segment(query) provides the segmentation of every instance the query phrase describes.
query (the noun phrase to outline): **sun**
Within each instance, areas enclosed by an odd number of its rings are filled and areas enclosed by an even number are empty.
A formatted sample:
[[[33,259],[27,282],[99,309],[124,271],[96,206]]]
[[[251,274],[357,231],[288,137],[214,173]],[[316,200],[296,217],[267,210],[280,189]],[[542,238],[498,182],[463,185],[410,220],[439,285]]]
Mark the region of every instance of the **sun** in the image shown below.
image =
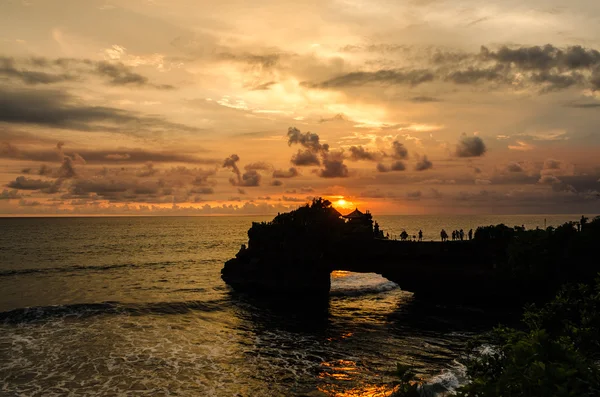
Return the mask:
[[[352,202],[348,201],[343,198],[341,198],[339,199],[333,203],[333,206],[337,208],[344,209],[352,208],[354,205]]]

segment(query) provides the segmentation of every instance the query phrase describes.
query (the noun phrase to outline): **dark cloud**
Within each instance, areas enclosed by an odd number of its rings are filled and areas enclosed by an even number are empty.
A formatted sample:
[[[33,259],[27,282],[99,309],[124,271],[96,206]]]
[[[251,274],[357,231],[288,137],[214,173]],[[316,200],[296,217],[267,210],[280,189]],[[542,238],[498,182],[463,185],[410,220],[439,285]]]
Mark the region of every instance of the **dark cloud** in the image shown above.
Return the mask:
[[[256,163],[251,163],[244,166],[244,169],[247,170],[268,171],[272,170],[273,168],[274,167],[270,164],[265,162],[254,162]]]
[[[224,161],[222,166],[223,168],[227,168],[232,170],[236,176],[238,181],[242,180],[241,179],[241,173],[237,165],[237,163],[240,159],[238,155],[236,154],[232,154],[231,156],[227,157]]]
[[[91,75],[99,77],[105,80],[111,85],[124,86],[150,87],[162,89],[173,89],[171,85],[158,85],[150,83],[148,78],[133,71],[130,67],[118,62],[94,61],[86,59],[66,58],[51,59],[43,58],[18,59],[6,57],[0,57],[0,75],[12,79],[17,79],[28,85],[34,85],[41,84],[46,85],[69,81],[83,80],[86,75]]]
[[[319,171],[318,175],[323,178],[341,178],[348,177],[349,172],[347,166],[343,162],[343,155],[338,152],[336,153],[328,153],[323,156],[323,160],[322,164],[324,168]]]
[[[383,172],[400,171],[404,171],[406,168],[405,164],[401,161],[395,161],[389,166],[386,165],[382,163],[378,163],[376,168],[378,172]]]
[[[189,131],[198,131],[195,128],[180,124],[169,122],[159,116],[145,116],[138,113],[110,107],[85,105],[79,100],[63,91],[55,90],[12,90],[0,89],[0,122],[20,124],[31,124],[54,128],[90,131],[116,132],[137,135],[144,135],[174,130]]]
[[[306,202],[306,200],[305,199],[293,197],[289,197],[284,195],[281,199],[282,201],[291,202]]]
[[[24,176],[20,176],[15,179],[15,181],[9,182],[6,186],[13,189],[24,190],[37,190],[48,189],[53,186],[54,182],[46,180],[34,179],[28,178]]]
[[[456,150],[456,155],[459,157],[478,157],[484,155],[487,149],[483,141],[480,137],[476,136],[463,136],[457,145]]]
[[[504,46],[500,48],[496,51],[492,51],[485,47],[481,48],[480,56],[484,59],[489,60],[494,60],[500,63],[513,65],[524,70],[534,70],[547,71],[554,68],[561,70],[567,70],[588,69],[600,64],[600,52],[593,49],[589,49],[579,46],[572,46],[561,49],[549,44],[542,46],[538,46],[511,48]]]
[[[18,68],[16,64],[15,59],[6,57],[0,57],[0,75],[12,79],[18,79],[27,85],[46,84],[50,84],[68,81],[76,80],[76,76],[64,73],[57,74],[37,71],[22,70],[22,68]]]
[[[362,160],[371,161],[379,161],[383,156],[383,154],[378,152],[373,152],[368,150],[361,146],[352,146],[348,149],[350,153],[349,159],[353,161],[358,161]]]
[[[199,158],[193,155],[179,152],[159,151],[154,151],[135,148],[129,149],[128,148],[113,150],[103,150],[73,149],[68,151],[70,156],[77,153],[85,159],[87,163],[103,164],[110,163],[129,163],[133,164],[150,162],[159,163],[163,162],[174,163],[180,162],[202,164],[218,164],[219,160],[208,158]],[[51,162],[57,160],[57,154],[56,149],[38,150],[23,150],[7,142],[0,142],[0,158],[10,158],[38,162]]]
[[[319,123],[333,122],[340,121],[348,121],[347,117],[343,114],[341,113],[339,113],[334,116],[329,118],[320,118]]]
[[[373,72],[352,72],[318,83],[304,82],[303,85],[313,88],[338,88],[356,86],[360,86],[370,84],[399,85],[409,85],[414,86],[434,80],[434,74],[428,70],[410,70],[392,69],[390,70],[381,70]]]
[[[273,178],[291,178],[295,177],[299,175],[298,171],[295,167],[291,167],[287,170],[274,170],[273,174],[272,175]]]
[[[217,55],[219,59],[238,62],[249,64],[247,65],[259,66],[263,68],[272,68],[276,66],[284,54],[280,53],[260,54],[245,53],[237,54],[229,52],[224,52]]]
[[[502,73],[502,66],[496,66],[494,67],[481,69],[479,68],[470,67],[465,70],[459,70],[451,72],[446,78],[446,80],[459,84],[474,84],[483,81],[496,81],[504,79],[504,73]]]
[[[250,169],[242,175],[237,165],[237,163],[240,159],[237,154],[233,154],[224,160],[223,167],[224,168],[232,169],[231,170],[236,176],[229,179],[230,183],[235,186],[244,187],[254,187],[260,185],[261,175],[254,169]]]
[[[42,205],[42,203],[38,201],[33,200],[29,200],[21,199],[19,202],[19,206],[27,207],[31,207],[38,206]]]
[[[251,187],[255,187],[260,185],[261,175],[255,170],[249,170],[243,174],[239,183],[240,186]]]
[[[506,167],[509,172],[523,172],[523,168],[522,167],[519,163],[511,162]]]
[[[544,161],[543,169],[548,170],[556,170],[561,168],[561,162],[558,160],[552,159],[548,159]]]
[[[411,192],[407,192],[406,194],[406,198],[410,200],[420,200],[422,196],[422,192],[420,191],[413,191]]]
[[[393,153],[392,157],[400,160],[408,158],[408,151],[406,147],[401,143],[397,141],[392,142]]]
[[[418,96],[410,98],[410,101],[418,103],[438,102],[442,101],[441,100],[437,98],[428,96]]]
[[[283,182],[279,180],[273,180],[271,183],[272,186],[282,186],[283,184]]]
[[[5,189],[1,192],[0,193],[0,200],[4,200],[19,199],[23,196],[19,194],[17,190],[9,190]]]
[[[195,188],[191,188],[189,191],[190,194],[214,194],[214,189],[211,187],[193,187]]]
[[[325,152],[329,150],[329,144],[321,144],[320,141],[319,135],[314,133],[309,132],[303,133],[298,129],[294,127],[289,127],[287,132],[288,140],[288,145],[297,144],[301,145],[308,150],[314,153]]]
[[[97,63],[95,69],[97,74],[108,79],[109,83],[113,85],[144,85],[148,83],[148,79],[142,75],[132,72],[129,68],[122,64],[115,64],[103,61]]]
[[[306,149],[307,150],[298,150],[298,152],[292,156],[291,161],[293,165],[300,166],[317,166],[321,164],[318,155],[310,150]]]
[[[429,160],[428,159],[426,155],[425,155],[418,159],[418,160],[415,166],[415,170],[420,171],[422,171],[433,168],[433,163]]]

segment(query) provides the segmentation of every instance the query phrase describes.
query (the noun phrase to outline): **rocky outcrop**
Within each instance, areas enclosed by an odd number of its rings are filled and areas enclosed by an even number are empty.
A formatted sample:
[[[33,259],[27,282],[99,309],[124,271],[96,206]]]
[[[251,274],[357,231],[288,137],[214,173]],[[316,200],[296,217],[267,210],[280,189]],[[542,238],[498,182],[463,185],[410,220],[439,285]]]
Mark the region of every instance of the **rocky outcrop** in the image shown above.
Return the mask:
[[[276,251],[264,252],[260,255],[255,255],[252,250],[241,250],[236,257],[227,261],[221,273],[223,280],[235,290],[258,296],[266,295],[296,297],[303,299],[318,300],[327,299],[330,288],[330,272],[328,266],[320,258],[305,252]]]

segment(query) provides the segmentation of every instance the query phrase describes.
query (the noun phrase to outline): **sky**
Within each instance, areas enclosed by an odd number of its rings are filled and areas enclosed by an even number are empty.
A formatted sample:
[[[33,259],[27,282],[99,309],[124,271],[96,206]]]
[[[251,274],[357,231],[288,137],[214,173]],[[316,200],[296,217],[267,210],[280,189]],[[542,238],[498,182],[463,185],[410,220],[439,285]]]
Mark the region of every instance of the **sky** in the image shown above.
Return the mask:
[[[0,3],[0,216],[23,215],[258,215],[286,211],[322,195],[341,210],[368,209],[377,214],[447,214],[600,213],[600,2],[593,0],[492,0],[484,2],[471,0],[269,0],[250,2],[243,0],[5,0]]]

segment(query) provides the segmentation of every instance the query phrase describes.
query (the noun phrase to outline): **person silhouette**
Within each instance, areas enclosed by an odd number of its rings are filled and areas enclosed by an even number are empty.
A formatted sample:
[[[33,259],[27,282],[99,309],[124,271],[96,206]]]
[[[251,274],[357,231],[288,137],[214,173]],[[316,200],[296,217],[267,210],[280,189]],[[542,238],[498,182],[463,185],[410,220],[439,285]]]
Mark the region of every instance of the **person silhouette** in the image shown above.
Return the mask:
[[[419,241],[422,241],[423,237],[423,233],[422,230],[419,230],[418,235]]]
[[[581,230],[583,231],[584,228],[588,220],[588,218],[587,218],[583,215],[582,215],[580,220]]]
[[[472,240],[473,236],[473,231],[471,228],[468,233],[468,239],[471,240]]]
[[[459,234],[460,240],[463,241],[464,239],[464,233],[463,229],[460,229]]]

